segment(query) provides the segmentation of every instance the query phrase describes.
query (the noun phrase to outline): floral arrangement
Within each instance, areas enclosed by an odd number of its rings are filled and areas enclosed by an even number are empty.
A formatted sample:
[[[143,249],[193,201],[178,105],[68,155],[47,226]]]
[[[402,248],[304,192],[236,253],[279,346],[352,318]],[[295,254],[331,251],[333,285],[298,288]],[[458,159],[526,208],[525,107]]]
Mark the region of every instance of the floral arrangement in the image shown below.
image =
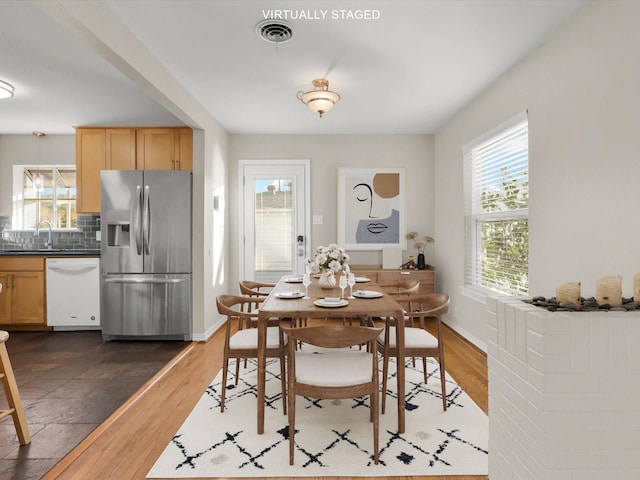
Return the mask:
[[[349,256],[346,252],[345,249],[335,244],[330,244],[328,247],[320,246],[316,248],[315,257],[313,261],[307,259],[307,263],[311,266],[311,273],[320,273],[323,271],[331,271],[334,273],[344,269],[349,260]]]
[[[416,240],[418,236],[418,232],[413,231],[406,234],[405,237],[408,240],[413,240],[415,249],[416,248],[419,254],[424,254],[424,250],[428,242],[433,244],[434,240],[431,236],[426,236],[422,237],[423,241]]]

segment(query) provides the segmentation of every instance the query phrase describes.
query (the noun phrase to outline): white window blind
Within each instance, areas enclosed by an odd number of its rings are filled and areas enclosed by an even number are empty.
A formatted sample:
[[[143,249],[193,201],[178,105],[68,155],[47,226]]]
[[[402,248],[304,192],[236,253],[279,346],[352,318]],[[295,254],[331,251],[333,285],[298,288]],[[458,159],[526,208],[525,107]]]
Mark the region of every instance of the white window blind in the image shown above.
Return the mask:
[[[463,147],[465,182],[465,282],[467,286],[484,288],[512,295],[524,295],[528,293],[528,127],[526,114],[522,114]]]

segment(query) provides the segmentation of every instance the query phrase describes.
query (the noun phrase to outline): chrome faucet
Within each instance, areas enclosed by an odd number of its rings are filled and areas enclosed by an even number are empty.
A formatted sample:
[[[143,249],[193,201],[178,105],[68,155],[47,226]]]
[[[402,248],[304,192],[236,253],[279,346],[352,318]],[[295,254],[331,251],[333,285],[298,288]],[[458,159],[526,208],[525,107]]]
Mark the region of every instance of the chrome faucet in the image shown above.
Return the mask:
[[[39,233],[40,229],[39,228],[42,223],[46,223],[48,227],[48,238],[46,242],[45,243],[45,247],[50,250],[53,248],[52,230],[52,226],[51,222],[48,221],[43,219],[38,223],[35,234],[36,236],[40,234]]]

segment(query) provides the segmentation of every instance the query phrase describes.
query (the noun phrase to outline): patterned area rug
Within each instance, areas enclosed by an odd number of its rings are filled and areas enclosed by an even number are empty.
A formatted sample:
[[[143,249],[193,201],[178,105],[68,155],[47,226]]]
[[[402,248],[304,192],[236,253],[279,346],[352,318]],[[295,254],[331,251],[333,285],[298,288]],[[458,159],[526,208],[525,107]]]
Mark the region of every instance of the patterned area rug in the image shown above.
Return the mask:
[[[146,478],[174,478],[343,476],[488,475],[488,420],[486,415],[447,374],[447,412],[442,410],[438,364],[429,358],[427,385],[423,383],[421,361],[417,361],[415,370],[408,360],[406,374],[406,433],[399,435],[397,431],[395,364],[389,365],[394,377],[389,379],[386,414],[380,416],[380,444],[379,465],[373,463],[372,425],[369,421],[369,398],[338,400],[320,400],[297,397],[295,466],[289,466],[287,417],[283,415],[278,362],[272,359],[268,364],[266,391],[265,434],[256,434],[256,391],[257,367],[255,361],[242,370],[237,388],[231,373],[224,414],[220,413],[221,372],[216,376],[196,406],[150,471]]]

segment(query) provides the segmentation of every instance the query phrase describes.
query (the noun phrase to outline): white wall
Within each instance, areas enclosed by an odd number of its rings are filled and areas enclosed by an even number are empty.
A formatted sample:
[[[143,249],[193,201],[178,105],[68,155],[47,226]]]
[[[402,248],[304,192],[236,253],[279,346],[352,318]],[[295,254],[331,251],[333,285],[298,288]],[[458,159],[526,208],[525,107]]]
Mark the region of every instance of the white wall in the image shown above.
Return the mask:
[[[440,289],[453,295],[447,322],[484,347],[486,316],[484,303],[460,295],[459,286],[463,285],[464,232],[461,146],[523,110],[529,111],[530,172],[530,294],[551,296],[558,285],[567,281],[581,281],[583,295],[594,295],[596,278],[611,274],[623,274],[623,295],[632,296],[632,277],[640,268],[638,251],[640,191],[638,187],[640,139],[640,90],[638,86],[638,59],[640,55],[640,2],[612,0],[590,3],[529,57],[506,74],[435,135],[435,158],[436,264],[439,269]]]
[[[12,182],[14,165],[58,165],[75,164],[75,135],[47,135],[40,138],[40,154],[38,162],[38,138],[32,135],[0,135],[0,216],[12,216],[12,197],[13,189]]]
[[[311,159],[311,214],[324,216],[324,225],[311,225],[311,249],[337,241],[337,177],[338,167],[406,167],[407,188],[407,231],[416,230],[422,235],[434,235],[437,244],[439,240],[434,234],[434,197],[433,182],[434,176],[433,137],[429,135],[231,135],[229,155],[229,184],[234,188],[237,184],[238,161],[246,159]],[[381,265],[382,261],[381,251],[351,251],[351,264]],[[231,265],[238,265],[240,252],[238,234],[241,226],[239,221],[232,221],[230,227]],[[232,194],[233,203],[229,209],[230,219],[242,218],[238,208],[240,191]],[[237,268],[232,268],[232,287],[238,283]],[[410,243],[402,258],[408,254],[417,255]],[[433,263],[432,252],[427,249],[427,263]]]

